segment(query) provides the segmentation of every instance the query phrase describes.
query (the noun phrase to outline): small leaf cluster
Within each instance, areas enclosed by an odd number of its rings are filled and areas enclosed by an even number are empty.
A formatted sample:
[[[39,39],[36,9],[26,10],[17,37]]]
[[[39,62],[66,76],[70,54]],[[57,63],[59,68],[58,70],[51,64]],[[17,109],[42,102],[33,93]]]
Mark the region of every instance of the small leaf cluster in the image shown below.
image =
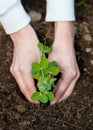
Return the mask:
[[[87,6],[87,0],[77,0],[75,4],[76,8],[83,6]]]
[[[43,103],[47,103],[49,100],[50,102],[54,100],[54,93],[50,90],[55,87],[55,81],[58,79],[53,76],[59,75],[57,74],[60,72],[60,68],[59,67],[55,61],[49,62],[48,57],[47,59],[46,54],[50,54],[51,53],[53,49],[52,50],[52,46],[49,46],[51,47],[45,45],[42,43],[38,43],[38,47],[41,51],[42,53],[41,58],[39,63],[32,63],[32,69],[31,71],[33,78],[37,80],[38,81],[37,83],[37,87],[39,91],[34,93],[33,94],[31,98],[33,99],[31,100],[38,101],[39,101]]]

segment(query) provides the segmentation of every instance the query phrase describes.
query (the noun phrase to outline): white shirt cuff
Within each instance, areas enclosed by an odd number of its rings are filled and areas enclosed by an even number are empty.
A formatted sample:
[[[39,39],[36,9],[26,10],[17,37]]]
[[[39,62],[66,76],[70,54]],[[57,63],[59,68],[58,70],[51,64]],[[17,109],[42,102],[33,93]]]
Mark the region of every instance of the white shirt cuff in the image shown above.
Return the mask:
[[[74,8],[74,0],[46,0],[47,2],[47,10],[46,17],[46,21],[75,21]]]
[[[29,24],[29,23],[31,19],[27,13],[25,11],[22,5],[20,5],[22,4],[18,2],[18,4],[16,4],[12,7],[11,8],[11,9],[7,11],[7,12],[0,16],[0,21],[2,25],[3,26],[6,33],[9,34],[14,33],[20,30],[28,24]]]

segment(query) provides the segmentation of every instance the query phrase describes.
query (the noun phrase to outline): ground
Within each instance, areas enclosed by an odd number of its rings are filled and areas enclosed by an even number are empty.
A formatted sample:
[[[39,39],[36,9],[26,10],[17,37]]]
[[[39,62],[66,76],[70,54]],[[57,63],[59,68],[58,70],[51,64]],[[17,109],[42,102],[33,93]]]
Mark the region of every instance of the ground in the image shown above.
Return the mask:
[[[77,13],[76,14],[77,18],[77,22],[75,22],[76,33],[75,44],[77,59],[81,74],[81,76],[77,83],[74,91],[72,95],[65,101],[64,101],[57,105],[53,106],[45,105],[41,104],[40,106],[36,106],[29,103],[27,101],[24,97],[20,91],[16,82],[11,74],[9,70],[10,64],[11,66],[13,51],[13,47],[12,42],[9,37],[5,34],[3,29],[0,24],[0,130],[93,130],[93,6],[91,5],[87,5],[87,7],[85,7],[77,9]],[[41,41],[45,41],[43,40],[47,33],[48,37],[47,43],[51,43],[53,40],[53,24],[49,23],[43,22],[45,13],[45,1],[41,0],[42,4],[39,3],[34,1],[35,2],[33,6],[32,5],[33,1],[28,1],[24,0],[25,6],[25,8],[30,12],[30,8],[39,12],[42,13],[43,17],[41,21],[40,22],[32,23]]]

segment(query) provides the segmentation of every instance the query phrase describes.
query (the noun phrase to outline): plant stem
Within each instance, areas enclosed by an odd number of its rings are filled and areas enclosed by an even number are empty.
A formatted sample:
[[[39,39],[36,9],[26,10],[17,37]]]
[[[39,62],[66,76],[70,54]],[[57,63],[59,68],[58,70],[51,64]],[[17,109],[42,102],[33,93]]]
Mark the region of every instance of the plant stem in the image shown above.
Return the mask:
[[[42,69],[41,70],[41,74],[44,79],[44,73]]]
[[[44,52],[43,51],[42,56],[44,56],[45,59],[46,57],[46,56]]]

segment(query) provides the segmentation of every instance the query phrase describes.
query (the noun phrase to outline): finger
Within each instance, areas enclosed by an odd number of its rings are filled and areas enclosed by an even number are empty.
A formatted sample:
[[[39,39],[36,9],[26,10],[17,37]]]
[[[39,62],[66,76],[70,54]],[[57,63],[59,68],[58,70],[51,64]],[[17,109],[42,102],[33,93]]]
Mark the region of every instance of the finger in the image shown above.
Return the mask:
[[[31,89],[32,88],[28,89],[28,86],[26,86],[24,81],[22,77],[23,77],[21,73],[18,71],[17,70],[15,71],[12,70],[13,75],[15,78],[18,84],[21,91],[26,98],[29,102],[34,104],[35,103],[37,102],[33,102],[31,99],[31,91],[30,93]]]
[[[75,85],[77,81],[77,79],[73,79],[73,80],[70,85],[64,93],[58,102],[59,103],[62,101],[67,99],[72,93],[74,89]]]
[[[64,74],[62,79],[62,75],[60,78],[58,82],[56,87],[57,87],[55,90],[55,99],[52,103],[51,101],[51,105],[58,103],[58,102],[64,94],[67,89],[71,83],[74,77],[73,78],[70,74],[66,74],[64,77]]]
[[[68,98],[72,93],[74,89],[76,83],[80,76],[79,70],[77,65],[77,75],[73,80],[63,95],[59,101],[60,102]]]
[[[22,76],[24,83],[29,94],[29,95],[31,102],[35,103],[36,104],[40,103],[37,101],[32,102],[34,101],[31,99],[32,94],[37,91],[35,85],[35,84],[30,72],[26,73],[23,73]]]

